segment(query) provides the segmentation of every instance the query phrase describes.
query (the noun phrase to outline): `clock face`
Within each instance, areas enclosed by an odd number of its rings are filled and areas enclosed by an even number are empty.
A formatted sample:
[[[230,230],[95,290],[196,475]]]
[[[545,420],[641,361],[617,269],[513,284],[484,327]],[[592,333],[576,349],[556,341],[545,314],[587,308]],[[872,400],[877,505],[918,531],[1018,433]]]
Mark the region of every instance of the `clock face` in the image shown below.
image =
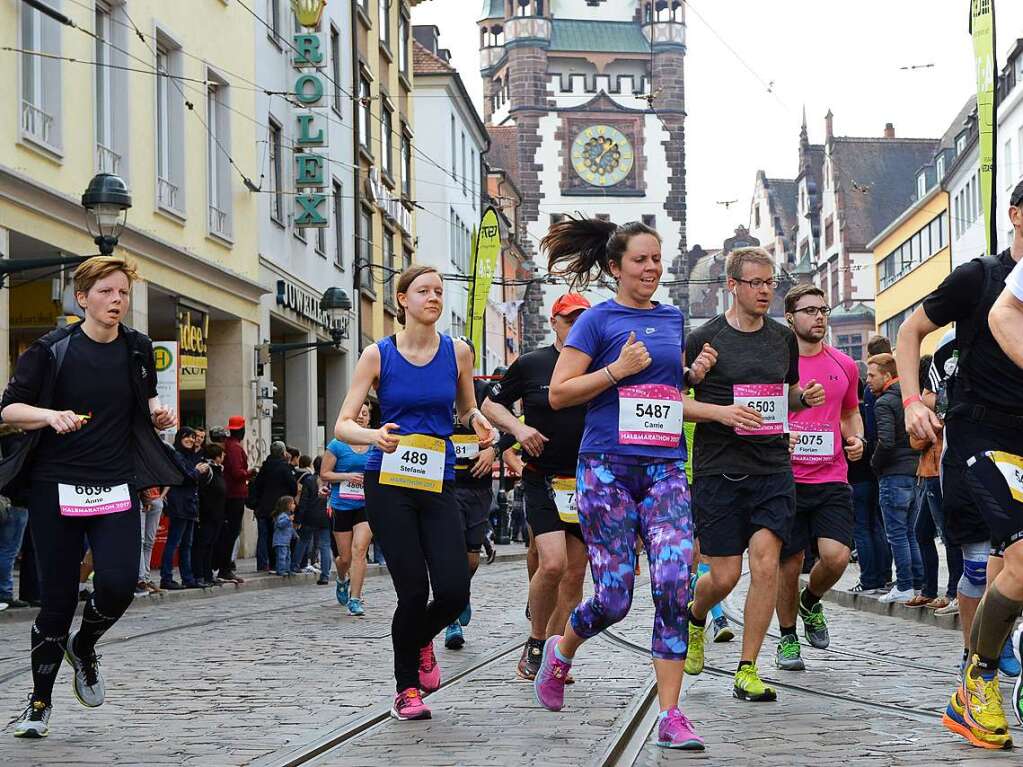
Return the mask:
[[[607,125],[593,125],[582,130],[573,142],[571,155],[572,165],[576,172],[583,180],[596,187],[609,187],[618,184],[628,176],[634,165],[634,155],[633,148],[627,137],[620,130]]]

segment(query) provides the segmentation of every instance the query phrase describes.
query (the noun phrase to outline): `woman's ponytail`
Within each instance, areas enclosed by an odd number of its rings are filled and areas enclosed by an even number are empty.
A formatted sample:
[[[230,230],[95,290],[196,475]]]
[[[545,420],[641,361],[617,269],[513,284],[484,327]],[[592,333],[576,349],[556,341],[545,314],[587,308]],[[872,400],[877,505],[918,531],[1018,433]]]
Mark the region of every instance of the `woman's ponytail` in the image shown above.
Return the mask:
[[[611,262],[619,265],[631,237],[638,234],[648,234],[660,240],[658,233],[651,227],[639,222],[630,222],[620,226],[606,220],[569,217],[552,225],[540,244],[541,249],[548,253],[548,272],[553,275],[572,278],[571,285],[583,290],[593,281],[605,276],[612,280],[616,279],[610,269]]]

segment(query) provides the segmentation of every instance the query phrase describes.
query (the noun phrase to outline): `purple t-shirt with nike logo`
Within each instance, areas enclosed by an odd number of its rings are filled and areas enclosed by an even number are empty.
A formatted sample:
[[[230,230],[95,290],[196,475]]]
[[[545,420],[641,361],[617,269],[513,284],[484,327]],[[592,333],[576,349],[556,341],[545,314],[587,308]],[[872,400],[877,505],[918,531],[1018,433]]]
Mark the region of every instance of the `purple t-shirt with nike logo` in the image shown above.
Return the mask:
[[[624,306],[611,299],[583,312],[573,326],[566,341],[566,346],[577,349],[592,358],[588,372],[598,371],[616,361],[631,332],[646,345],[652,361],[645,370],[620,380],[619,386],[611,386],[588,403],[580,454],[602,453],[651,457],[661,460],[686,460],[685,440],[670,436],[681,431],[682,352],[684,344],[684,317],[676,306],[657,303],[650,309],[638,309]],[[624,408],[618,391],[624,387],[622,394],[628,401]]]

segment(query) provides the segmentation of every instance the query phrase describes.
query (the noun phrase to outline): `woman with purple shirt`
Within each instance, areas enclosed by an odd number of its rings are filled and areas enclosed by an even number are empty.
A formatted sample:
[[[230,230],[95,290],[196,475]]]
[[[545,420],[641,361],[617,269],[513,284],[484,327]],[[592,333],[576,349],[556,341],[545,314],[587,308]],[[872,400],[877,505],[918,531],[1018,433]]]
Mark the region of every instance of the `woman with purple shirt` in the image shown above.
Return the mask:
[[[693,528],[685,466],[682,389],[701,380],[716,360],[716,353],[707,345],[688,371],[683,368],[684,318],[678,308],[652,301],[662,272],[660,239],[655,230],[638,222],[618,226],[607,221],[567,219],[553,226],[541,244],[548,251],[550,272],[574,277],[584,288],[596,272],[618,283],[617,296],[586,311],[571,330],[552,377],[549,403],[556,409],[587,403],[588,407],[576,475],[576,498],[579,520],[588,551],[595,594],[574,609],[564,635],[548,638],[534,688],[539,702],[552,711],[563,707],[565,677],[582,642],[624,618],[631,607],[636,559],[635,538],[640,535],[648,555],[655,614],[651,647],[661,711],[657,741],[662,747],[703,750],[703,742],[678,706],[687,647],[687,612],[690,572],[693,562]],[[748,408],[710,406],[686,399],[686,421],[755,422],[758,416]]]

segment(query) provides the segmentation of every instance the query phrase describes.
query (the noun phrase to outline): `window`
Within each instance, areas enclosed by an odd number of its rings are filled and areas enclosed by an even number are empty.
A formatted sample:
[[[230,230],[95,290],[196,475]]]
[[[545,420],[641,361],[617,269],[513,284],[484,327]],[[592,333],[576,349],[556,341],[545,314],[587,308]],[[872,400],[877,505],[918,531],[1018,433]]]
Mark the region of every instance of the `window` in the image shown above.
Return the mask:
[[[271,199],[270,212],[271,219],[283,226],[284,218],[282,178],[282,127],[271,118],[269,125],[269,166]]]
[[[385,103],[381,109],[381,170],[389,177],[393,177],[392,149],[393,145],[392,138],[392,111]]]
[[[390,4],[391,0],[379,0],[378,10],[379,12],[379,40],[381,45],[389,46],[390,40]]]
[[[834,242],[834,224],[832,216],[828,216],[825,223],[825,248],[831,248]]]
[[[341,68],[340,33],[336,26],[331,25],[330,32],[331,60],[333,87],[333,109],[338,115],[342,114]]]
[[[407,77],[409,73],[409,20],[404,9],[402,9],[399,16],[398,34],[399,38],[398,43],[398,55],[399,71]]]
[[[840,298],[840,291],[838,266],[837,259],[831,264],[831,306],[834,307],[838,306]]]
[[[389,269],[394,269],[394,234],[385,228],[383,234],[383,265]],[[384,301],[386,306],[393,310],[397,307],[394,290],[395,286],[395,275],[388,271],[388,276],[386,282],[386,287],[384,293]]]
[[[936,161],[936,176],[939,184],[944,177],[945,173],[945,158],[942,154]]]
[[[266,19],[268,28],[267,33],[270,38],[276,45],[280,46],[280,0],[266,0]]]
[[[314,247],[317,253],[324,258],[326,257],[326,228],[321,226],[322,227],[316,227],[316,239]]]
[[[334,263],[340,270],[344,270],[344,256],[343,219],[344,212],[343,197],[343,188],[341,183],[336,180],[332,180],[332,201],[334,224],[334,236],[335,240],[334,257]]]
[[[955,146],[957,155],[961,154],[965,150],[966,144],[966,134],[964,133],[957,136]]]
[[[848,355],[855,361],[863,360],[863,339],[862,334],[858,334],[838,335],[838,341],[837,348],[841,351]]]
[[[362,265],[371,263],[372,245],[372,234],[373,218],[372,213],[362,208],[359,214],[359,226],[357,252],[359,257],[355,268],[357,275]],[[373,284],[372,269],[366,269],[364,277],[359,278],[359,284],[373,292]]]
[[[229,93],[227,84],[208,71],[207,102],[206,120],[208,132],[207,157],[209,232],[224,237],[231,237],[231,172],[228,150],[231,145],[228,106]]]
[[[411,199],[411,193],[412,189],[411,180],[412,173],[411,150],[411,140],[407,134],[403,132],[401,139],[401,163],[402,169],[401,188],[403,196],[407,199]]]
[[[466,177],[467,173],[466,154],[466,137],[464,131],[461,134],[461,152],[462,174],[461,185],[463,196],[466,192]]]
[[[1017,171],[1013,161],[1013,143],[1011,138],[1004,143],[1003,157],[1004,161],[1003,171],[1003,182],[1010,191],[1015,185],[1015,179],[1017,175]],[[1023,150],[1020,155],[1023,156]]]
[[[112,75],[114,71],[111,67],[110,48],[108,44],[112,41],[111,18],[110,8],[105,3],[97,2],[95,10],[95,92],[96,104],[95,113],[96,123],[95,127],[96,135],[97,167],[99,172],[118,174],[120,156],[114,151],[112,98]]]
[[[184,101],[183,94],[173,76],[181,74],[181,51],[177,45],[158,33],[156,64],[157,70],[167,75],[155,77],[155,92],[157,127],[156,165],[157,169],[157,205],[161,208],[183,217],[185,208],[184,189]]]
[[[927,188],[927,184],[926,171],[922,171],[918,176],[917,181],[917,199],[920,200],[926,196]]]
[[[61,60],[27,53],[21,54],[22,85],[20,110],[22,135],[52,151],[59,152],[62,145],[61,126]],[[59,23],[24,4],[19,4],[21,12],[21,47],[26,51],[33,51],[54,55],[60,55],[61,32]],[[52,2],[51,6],[59,10],[60,2]]]
[[[370,108],[371,103],[370,84],[369,79],[362,75],[359,79],[358,123],[359,135],[359,144],[368,152],[370,152],[371,129],[370,122],[371,117]]]
[[[754,206],[754,227],[760,227],[761,220],[760,217],[760,208],[759,204]]]
[[[476,179],[478,174],[475,150],[470,148],[470,162],[468,171],[469,177],[469,191],[472,204],[472,209],[476,211]]]
[[[454,115],[452,115],[450,119],[450,132],[451,166],[451,171],[452,179],[457,181],[457,166],[456,143],[456,128]]]

